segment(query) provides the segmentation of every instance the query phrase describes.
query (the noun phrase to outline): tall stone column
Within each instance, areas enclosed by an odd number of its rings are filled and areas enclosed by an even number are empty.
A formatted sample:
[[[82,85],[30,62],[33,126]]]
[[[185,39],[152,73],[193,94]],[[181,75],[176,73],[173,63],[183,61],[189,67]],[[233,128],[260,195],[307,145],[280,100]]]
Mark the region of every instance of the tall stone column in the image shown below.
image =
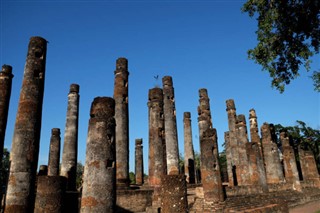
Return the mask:
[[[317,168],[315,159],[312,151],[304,150],[300,148],[297,150],[299,151],[299,155],[302,173],[303,179],[309,186],[320,188],[320,177]]]
[[[10,98],[11,95],[12,81],[13,76],[12,71],[12,67],[8,65],[3,65],[1,70],[0,73],[0,167],[1,165],[3,155],[3,151],[5,135],[7,123],[7,119],[8,115]]]
[[[118,58],[116,62],[116,69],[114,72],[115,76],[114,91],[115,109],[116,131],[116,175],[117,187],[128,187],[130,182],[129,179],[129,126],[128,93],[128,78],[129,74],[128,69],[128,63],[127,59],[123,58]]]
[[[184,116],[183,120],[184,126],[184,164],[186,179],[187,183],[192,184],[196,183],[195,182],[195,163],[194,150],[192,141],[192,137],[191,118],[191,113],[189,112],[184,112]]]
[[[112,98],[106,97],[96,97],[92,103],[91,107],[87,141],[86,156],[83,179],[83,186],[81,202],[81,212],[84,213],[89,212],[115,212],[116,196],[115,163],[116,160],[115,145],[115,121],[114,117],[115,111],[115,102]]]
[[[285,178],[287,183],[291,184],[293,189],[299,191],[301,191],[302,190],[299,178],[299,175],[296,162],[294,151],[289,142],[289,138],[286,132],[281,132],[280,135],[280,139],[282,144],[283,154],[283,159]]]
[[[60,129],[58,128],[53,128],[52,130],[50,142],[50,146],[48,164],[48,176],[59,176],[59,171],[60,153],[60,140],[61,142],[60,133]]]
[[[259,146],[260,152],[262,156],[261,140],[260,142],[259,130],[258,126],[257,117],[256,113],[254,109],[250,109],[249,112],[250,128],[250,136],[251,142],[256,142]]]
[[[165,174],[165,158],[164,160],[165,154],[165,147],[163,142],[164,134],[164,126],[163,103],[163,93],[162,89],[158,88],[154,88],[149,90],[149,100],[148,104],[149,112],[149,167],[149,185],[154,186],[159,186],[161,182],[161,176]]]
[[[163,92],[164,112],[165,134],[166,145],[167,167],[167,174],[172,175],[170,174],[175,175],[179,174],[179,160],[178,139],[177,135],[176,116],[175,104],[174,91],[173,84],[171,76],[164,76],[162,80],[163,84]]]
[[[24,73],[24,77],[21,90],[14,132],[10,157],[11,161],[9,179],[7,191],[5,212],[33,212],[35,197],[35,183],[38,163],[39,147],[41,127],[42,108],[45,73],[47,42],[46,40],[40,37],[31,37],[30,39]]]
[[[241,178],[238,170],[239,158],[238,149],[237,151],[238,145],[236,131],[236,119],[237,121],[236,109],[235,104],[233,99],[230,99],[226,101],[226,109],[228,117],[229,137],[229,142],[226,146],[227,166],[229,182],[229,186],[233,186],[238,185],[239,182],[241,182]]]
[[[143,158],[143,152],[142,139],[136,139],[135,142],[136,143],[135,150],[135,176],[136,184],[139,185],[143,185],[144,181],[144,175]]]
[[[265,165],[267,181],[268,184],[276,184],[284,181],[283,171],[282,166],[280,160],[277,144],[272,139],[272,135],[270,129],[270,127],[268,123],[264,123],[261,128],[262,142],[263,152]]]
[[[80,97],[79,92],[79,84],[70,84],[70,91],[68,95],[68,101],[67,114],[65,130],[64,137],[64,144],[62,157],[61,170],[60,175],[67,178],[67,191],[76,191],[76,174],[77,162],[78,140],[78,127],[79,105],[79,101]]]
[[[198,120],[199,127],[200,143],[200,150],[201,154],[200,158],[201,162],[201,176],[204,194],[204,199],[206,203],[215,203],[224,200],[224,196],[222,188],[222,184],[220,170],[219,162],[217,138],[217,134],[216,129],[212,128],[212,124],[211,117],[210,107],[208,95],[206,89],[200,89],[199,92]]]

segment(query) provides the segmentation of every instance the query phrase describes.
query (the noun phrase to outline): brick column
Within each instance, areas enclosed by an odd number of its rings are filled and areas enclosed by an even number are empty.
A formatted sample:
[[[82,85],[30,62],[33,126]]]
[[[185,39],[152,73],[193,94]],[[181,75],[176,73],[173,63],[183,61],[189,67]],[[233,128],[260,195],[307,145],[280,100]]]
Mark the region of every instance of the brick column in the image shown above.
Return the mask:
[[[179,160],[178,139],[177,135],[176,116],[175,104],[174,91],[173,84],[171,76],[166,76],[162,78],[163,86],[163,99],[164,107],[163,105],[164,112],[165,134],[166,146],[167,168],[167,174],[171,175],[172,174],[179,174]]]
[[[112,98],[104,97],[96,97],[92,103],[91,107],[87,141],[86,156],[83,178],[83,186],[81,202],[81,213],[90,212],[115,212],[116,196],[116,189],[115,185],[116,181],[115,176],[115,163],[116,159],[115,152],[115,121],[114,117],[115,109],[115,103]]]
[[[59,175],[59,171],[60,153],[60,140],[61,142],[60,133],[60,129],[58,128],[53,128],[52,130],[50,142],[50,146],[48,164],[48,176],[57,176]]]
[[[183,120],[184,126],[184,166],[186,178],[187,183],[192,184],[196,183],[195,182],[195,161],[193,145],[192,141],[192,137],[191,118],[191,113],[189,112],[184,112],[184,116]]]
[[[199,94],[198,119],[200,140],[201,164],[201,177],[203,188],[204,194],[204,198],[205,202],[210,203],[215,203],[224,200],[224,196],[222,188],[222,183],[221,179],[220,168],[218,160],[218,153],[217,134],[216,129],[212,128],[212,124],[211,117],[210,107],[208,95],[206,89],[200,89]]]
[[[128,78],[129,74],[128,69],[128,62],[126,58],[118,58],[116,62],[116,69],[114,72],[115,76],[114,91],[115,109],[116,131],[116,175],[117,187],[128,187],[130,182],[129,177],[129,120],[128,97]]]
[[[136,143],[135,150],[135,176],[136,184],[139,185],[143,185],[144,181],[144,175],[143,158],[143,152],[142,139],[136,139],[135,142]]]
[[[299,155],[302,173],[303,177],[303,181],[314,187],[320,188],[320,179],[316,164],[314,156],[312,151],[304,150],[300,148],[299,149]]]
[[[250,129],[250,136],[251,142],[255,142],[257,143],[259,147],[260,155],[263,156],[261,144],[261,142],[259,134],[259,130],[258,126],[257,117],[256,113],[254,109],[250,109],[249,111]]]
[[[10,156],[11,162],[9,178],[6,199],[6,207],[5,212],[32,212],[34,208],[35,194],[35,184],[38,161],[41,126],[42,109],[46,58],[47,41],[40,37],[31,37],[28,48],[28,52],[26,62],[24,73],[24,77],[21,90],[13,138]]]

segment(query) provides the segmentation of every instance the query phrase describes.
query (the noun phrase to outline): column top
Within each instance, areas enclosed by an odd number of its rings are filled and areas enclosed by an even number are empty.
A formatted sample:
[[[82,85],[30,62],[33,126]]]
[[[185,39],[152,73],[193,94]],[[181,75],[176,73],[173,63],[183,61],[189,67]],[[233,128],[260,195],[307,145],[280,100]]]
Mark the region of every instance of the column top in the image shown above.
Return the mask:
[[[199,96],[200,98],[204,97],[208,97],[207,90],[206,88],[203,88],[199,89]]]
[[[79,87],[81,87],[77,84],[71,84],[70,87],[70,93],[79,93]]]
[[[227,101],[226,99],[226,103],[227,109],[225,110],[232,110],[230,109],[236,110],[234,100],[232,99],[228,99]]]
[[[109,97],[95,97],[91,105],[90,113],[90,117],[93,118],[98,117],[102,118],[113,117],[115,113],[115,102],[113,98]]]
[[[254,110],[253,108],[249,110],[249,118],[257,118],[255,108]]]
[[[52,128],[52,135],[60,135],[60,128]]]
[[[237,115],[237,122],[238,124],[242,124],[246,125],[246,120],[245,115],[241,114],[239,115]]]
[[[149,95],[149,101],[154,101],[159,100],[157,101],[163,100],[163,90],[160,88],[156,87],[149,90],[149,92],[148,97]]]
[[[136,139],[135,142],[136,146],[141,146],[143,142],[142,138],[138,139]]]
[[[128,70],[128,60],[126,58],[122,57],[121,57],[117,59],[116,62],[116,70]]]
[[[189,112],[184,112],[184,118],[191,118],[191,113]]]
[[[14,75],[12,73],[12,66],[4,64],[2,67],[2,69],[0,73],[2,75],[7,76],[13,78]]]
[[[165,76],[162,78],[163,86],[167,86],[172,87],[173,83],[172,78],[171,76]]]

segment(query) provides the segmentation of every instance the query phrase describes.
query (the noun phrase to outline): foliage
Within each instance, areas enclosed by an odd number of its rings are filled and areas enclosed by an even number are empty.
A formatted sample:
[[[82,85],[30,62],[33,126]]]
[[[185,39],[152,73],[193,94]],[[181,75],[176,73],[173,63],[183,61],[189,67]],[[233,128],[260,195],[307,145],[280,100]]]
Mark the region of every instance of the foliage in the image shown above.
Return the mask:
[[[82,186],[82,178],[84,170],[84,167],[81,162],[78,162],[77,164],[76,179],[76,187],[79,188]]]
[[[7,185],[8,178],[9,174],[10,160],[10,152],[5,148],[4,147],[3,154],[0,171],[0,179],[1,187],[3,187]]]
[[[309,72],[311,62],[310,58],[315,54],[319,54],[320,40],[320,2],[316,0],[289,0],[285,1],[277,0],[248,0],[243,6],[242,11],[248,13],[250,17],[255,17],[258,22],[258,30],[256,31],[258,43],[256,47],[248,51],[249,58],[262,66],[263,70],[268,71],[272,80],[272,85],[282,93],[285,87],[292,80],[299,76],[299,71],[302,64]],[[312,77],[316,91],[320,91],[320,73],[315,71]]]
[[[130,172],[129,174],[130,184],[135,184],[136,182],[135,177],[135,173],[134,172]]]

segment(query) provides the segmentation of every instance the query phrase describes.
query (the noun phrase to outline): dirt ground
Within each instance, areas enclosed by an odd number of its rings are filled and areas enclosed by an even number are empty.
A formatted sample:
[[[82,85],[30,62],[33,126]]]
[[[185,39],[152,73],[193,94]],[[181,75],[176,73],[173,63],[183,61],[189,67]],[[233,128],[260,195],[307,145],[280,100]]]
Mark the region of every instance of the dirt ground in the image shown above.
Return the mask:
[[[320,211],[320,202],[318,201],[314,201],[316,202],[313,202],[306,204],[302,206],[299,206],[293,209],[291,209],[290,208],[289,213],[315,213]]]

